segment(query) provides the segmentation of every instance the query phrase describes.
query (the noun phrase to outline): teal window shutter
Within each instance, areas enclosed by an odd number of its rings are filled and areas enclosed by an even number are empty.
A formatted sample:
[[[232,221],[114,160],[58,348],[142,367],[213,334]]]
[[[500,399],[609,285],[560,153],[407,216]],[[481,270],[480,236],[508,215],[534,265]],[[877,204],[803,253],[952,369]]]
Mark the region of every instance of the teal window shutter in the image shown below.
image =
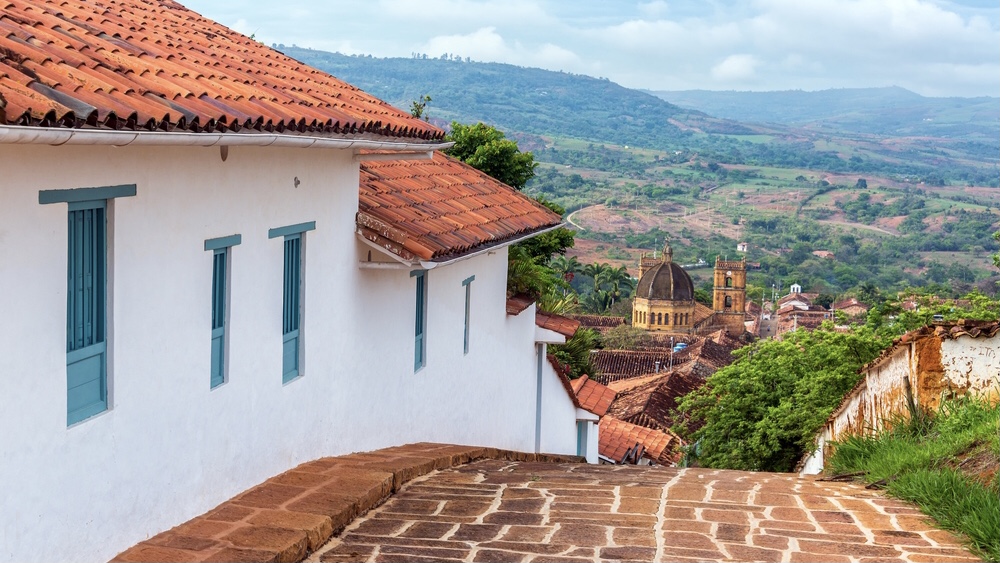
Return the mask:
[[[284,236],[283,315],[283,382],[288,382],[300,375],[300,325],[302,301],[301,296],[301,273],[302,267],[301,256],[302,240],[301,233]]]
[[[228,236],[206,240],[204,247],[206,251],[213,251],[213,256],[211,316],[211,363],[210,388],[218,387],[226,381],[226,358],[228,315],[227,307],[229,296],[229,259],[231,247],[241,244],[241,235],[236,234]]]
[[[225,382],[225,348],[226,314],[228,247],[214,250],[213,263],[212,292],[212,321],[211,344],[211,368],[210,387],[214,388]]]
[[[587,452],[588,432],[588,422],[580,420],[581,421],[577,421],[577,456],[585,457]]]
[[[106,200],[70,202],[68,220],[67,362],[67,424],[70,425],[107,410],[107,348],[106,341],[107,283]]]
[[[427,293],[426,289],[426,271],[418,271],[416,272],[411,272],[411,277],[415,278],[415,335],[414,371],[418,370],[426,365],[426,340],[425,336],[426,330],[426,297]]]

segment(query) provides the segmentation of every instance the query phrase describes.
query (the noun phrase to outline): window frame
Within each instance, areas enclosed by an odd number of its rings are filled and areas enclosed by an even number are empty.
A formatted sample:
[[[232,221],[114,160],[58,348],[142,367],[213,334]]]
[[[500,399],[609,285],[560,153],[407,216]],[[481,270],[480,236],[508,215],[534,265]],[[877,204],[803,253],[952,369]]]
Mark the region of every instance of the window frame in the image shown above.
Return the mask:
[[[427,281],[427,270],[416,270],[410,272],[410,277],[414,279],[415,298],[414,337],[414,373],[418,372],[427,365],[427,315],[428,296]]]
[[[475,279],[475,275],[463,280],[462,285],[465,290],[464,328],[463,354],[468,355],[470,348],[470,315],[471,293],[471,284]]]
[[[210,389],[215,389],[229,381],[229,338],[228,329],[230,316],[232,256],[232,248],[242,243],[242,238],[240,234],[208,239],[204,243],[204,251],[213,251],[212,286],[212,298],[211,309],[212,313],[211,334]]]
[[[288,384],[304,376],[304,348],[303,341],[305,310],[305,261],[306,240],[305,233],[316,228],[316,223],[313,221],[269,229],[268,234],[269,239],[281,238],[283,243],[282,302],[282,385]]]
[[[67,427],[75,426],[111,410],[113,406],[113,391],[110,360],[112,349],[112,310],[113,232],[112,223],[115,199],[135,196],[138,192],[135,184],[46,190],[38,191],[38,204],[43,205],[67,203],[67,276],[65,353],[66,357],[66,399]],[[92,241],[91,252],[91,275],[99,275],[89,281],[93,296],[101,303],[92,305],[91,319],[97,321],[92,336],[95,342],[86,346],[76,346],[71,339],[76,339],[75,321],[79,319],[71,309],[76,309],[75,297],[82,291],[87,294],[87,281],[79,288],[73,284],[76,271],[74,267],[75,258],[85,259],[74,254],[75,243],[86,244],[74,238],[77,232],[72,222],[77,212],[100,209],[100,225],[98,231],[91,231]],[[71,392],[84,384],[74,385],[74,366],[97,359],[97,381],[98,399],[71,410]],[[99,335],[101,342],[95,341]]]

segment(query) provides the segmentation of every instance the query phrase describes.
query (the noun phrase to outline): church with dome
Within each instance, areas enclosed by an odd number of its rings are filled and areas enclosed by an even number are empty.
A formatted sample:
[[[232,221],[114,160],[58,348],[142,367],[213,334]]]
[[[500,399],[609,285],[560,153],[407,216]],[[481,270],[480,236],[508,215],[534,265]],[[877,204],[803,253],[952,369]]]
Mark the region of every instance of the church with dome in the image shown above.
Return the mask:
[[[634,327],[652,331],[683,334],[702,334],[725,329],[731,334],[741,334],[745,331],[746,267],[745,257],[738,261],[716,259],[713,286],[713,308],[708,307],[696,301],[694,284],[690,276],[681,265],[674,262],[672,249],[668,242],[665,247],[661,258],[641,256],[639,267],[639,280],[634,294],[632,323]]]

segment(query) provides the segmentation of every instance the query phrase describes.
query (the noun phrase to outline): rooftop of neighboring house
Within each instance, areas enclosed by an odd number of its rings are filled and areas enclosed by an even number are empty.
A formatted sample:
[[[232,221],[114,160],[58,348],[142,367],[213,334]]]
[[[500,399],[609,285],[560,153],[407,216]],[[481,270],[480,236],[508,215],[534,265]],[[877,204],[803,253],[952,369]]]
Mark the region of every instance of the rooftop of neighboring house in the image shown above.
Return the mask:
[[[582,408],[598,416],[604,416],[608,411],[614,401],[617,394],[614,390],[591,379],[586,375],[571,381],[572,388]]]
[[[668,430],[675,422],[674,411],[679,399],[704,384],[704,379],[681,371],[659,374],[656,378],[636,386],[619,392],[608,412],[610,416],[638,425],[661,430]]]
[[[593,315],[585,314],[567,315],[580,322],[583,327],[594,329],[600,332],[626,324],[626,318],[618,316]]]
[[[791,293],[778,299],[777,304],[779,308],[787,303],[795,301],[803,303],[807,305],[811,305],[813,300],[817,298],[820,294],[816,293],[806,293]]]
[[[683,440],[671,431],[657,430],[629,423],[610,416],[605,416],[600,420],[599,435],[599,454],[620,463],[630,448],[640,445],[646,451],[643,456],[661,465],[671,465],[677,463],[682,455],[680,449],[684,444]]]
[[[867,311],[869,308],[869,306],[855,298],[850,298],[835,303],[831,305],[831,308],[835,310],[839,310],[851,308],[859,308],[863,309]]]
[[[172,1],[109,0],[105,3],[82,0],[0,0],[0,125],[96,131],[108,131],[274,134],[357,139],[404,140],[409,143],[438,143],[445,132],[346,83],[208,19]]]
[[[407,260],[421,260],[444,261],[514,240],[560,224],[561,217],[536,201],[468,165],[436,151],[430,159],[410,159],[363,161],[360,170],[360,189],[357,225],[359,234],[382,248]]]

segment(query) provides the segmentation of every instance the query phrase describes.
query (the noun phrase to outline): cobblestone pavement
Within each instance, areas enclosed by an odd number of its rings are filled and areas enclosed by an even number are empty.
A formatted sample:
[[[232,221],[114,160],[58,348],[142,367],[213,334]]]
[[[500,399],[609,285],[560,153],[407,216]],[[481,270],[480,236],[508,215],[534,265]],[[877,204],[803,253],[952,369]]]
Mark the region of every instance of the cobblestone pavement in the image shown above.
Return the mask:
[[[793,475],[709,470],[601,466],[487,460],[434,472],[413,480],[383,505],[351,523],[342,534],[317,550],[308,560],[327,562],[354,561],[592,561],[596,560],[671,561],[859,562],[878,561],[941,562],[977,561],[952,534],[937,529],[917,509],[852,483],[822,482]]]

